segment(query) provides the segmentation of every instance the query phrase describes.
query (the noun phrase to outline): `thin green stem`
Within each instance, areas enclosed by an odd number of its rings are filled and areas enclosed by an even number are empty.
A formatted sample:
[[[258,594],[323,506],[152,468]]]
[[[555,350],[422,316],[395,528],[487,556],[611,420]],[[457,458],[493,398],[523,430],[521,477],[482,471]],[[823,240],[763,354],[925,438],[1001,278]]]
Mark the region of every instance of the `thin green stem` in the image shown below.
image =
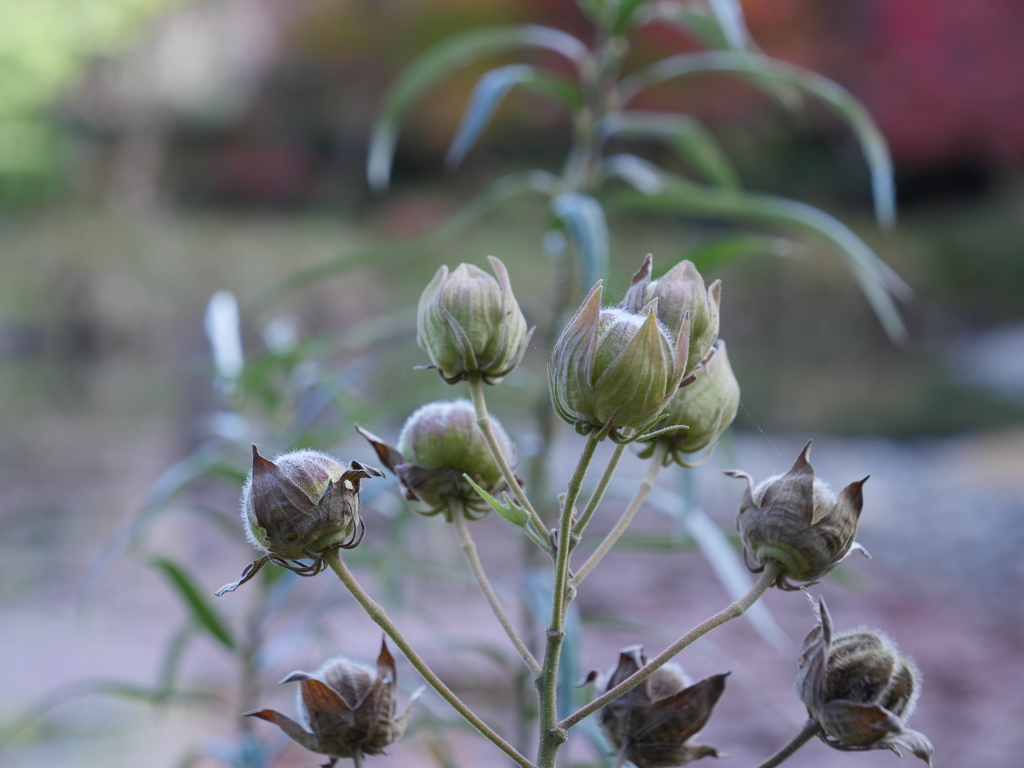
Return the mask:
[[[546,525],[533,506],[516,478],[495,436],[485,400],[483,389],[484,385],[481,374],[472,374],[467,378],[469,385],[478,425],[481,429],[489,446],[492,455],[501,471],[506,484],[522,507],[529,513],[533,524],[540,534],[546,533]]]
[[[617,445],[582,515],[573,527],[573,533],[580,536],[598,507],[603,497],[626,448],[626,442]]]
[[[482,734],[522,768],[536,768],[533,764],[486,724],[443,683],[416,652],[389,618],[383,608],[372,599],[359,584],[342,560],[339,549],[333,549],[323,554],[323,559],[370,617],[387,634],[429,685],[465,719]]]
[[[651,459],[651,464],[646,475],[640,484],[633,498],[614,527],[606,536],[599,546],[575,573],[573,580],[574,587],[578,588],[583,580],[612,548],[627,529],[653,487],[663,464],[667,449],[665,442],[659,442]]]
[[[765,761],[758,766],[758,768],[774,768],[780,765],[813,737],[821,731],[819,724],[810,718],[804,725],[801,730],[794,739]]]
[[[488,578],[478,555],[477,549],[470,530],[464,508],[458,503],[452,510],[452,518],[458,534],[463,552],[471,571],[493,612],[515,648],[533,675],[537,676],[541,671],[541,666],[524,642],[503,607]]]
[[[746,595],[726,608],[690,630],[643,667],[625,680],[558,723],[557,728],[568,729],[602,707],[638,685],[694,641],[716,627],[743,614],[775,582],[780,572],[779,565],[769,562],[758,580]]]
[[[566,738],[565,730],[557,726],[557,691],[559,660],[565,633],[565,616],[572,599],[569,581],[569,559],[572,543],[573,510],[578,499],[584,478],[595,453],[599,440],[596,433],[591,433],[587,438],[575,471],[567,486],[567,491],[561,512],[553,577],[553,590],[551,616],[547,636],[542,672],[537,679],[539,695],[540,742],[537,761],[539,768],[553,768],[557,751]]]

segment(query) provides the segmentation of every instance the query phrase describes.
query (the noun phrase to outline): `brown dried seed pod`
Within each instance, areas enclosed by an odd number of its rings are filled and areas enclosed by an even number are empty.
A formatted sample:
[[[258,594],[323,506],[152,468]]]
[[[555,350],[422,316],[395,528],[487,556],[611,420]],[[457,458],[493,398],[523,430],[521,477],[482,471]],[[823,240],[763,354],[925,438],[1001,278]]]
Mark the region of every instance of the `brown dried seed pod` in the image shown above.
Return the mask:
[[[869,557],[865,549],[854,540],[863,504],[862,488],[867,478],[851,483],[836,497],[827,484],[816,478],[808,459],[811,445],[809,441],[792,467],[786,474],[767,479],[755,488],[750,476],[740,471],[728,470],[724,474],[747,480],[747,487],[738,512],[737,526],[744,544],[744,554],[755,561],[747,566],[754,572],[761,572],[768,561],[776,562],[782,570],[775,584],[783,589],[792,590],[815,583],[856,549]]]
[[[900,755],[898,746],[903,746],[930,765],[934,747],[924,735],[903,725],[915,707],[919,691],[919,672],[911,659],[900,652],[889,638],[877,631],[857,630],[834,634],[830,615],[823,599],[816,601],[807,595],[818,622],[805,639],[800,654],[796,689],[810,716],[821,728],[820,739],[834,748],[846,751],[888,749]]]

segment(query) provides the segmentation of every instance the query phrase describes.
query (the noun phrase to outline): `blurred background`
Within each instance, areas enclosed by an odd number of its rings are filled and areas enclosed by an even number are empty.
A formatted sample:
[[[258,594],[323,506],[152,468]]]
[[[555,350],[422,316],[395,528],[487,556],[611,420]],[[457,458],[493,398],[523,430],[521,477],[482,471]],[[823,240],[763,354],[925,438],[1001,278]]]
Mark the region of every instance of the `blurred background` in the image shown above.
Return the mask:
[[[470,66],[423,98],[400,135],[391,189],[374,194],[364,179],[368,138],[386,88],[419,52],[459,31],[491,24],[537,22],[592,40],[592,29],[572,0],[31,0],[0,0],[0,525],[0,732],[3,765],[261,765],[239,746],[236,711],[197,701],[157,701],[145,691],[168,670],[168,646],[188,611],[153,557],[175,556],[206,595],[237,576],[250,556],[233,524],[240,478],[217,484],[201,472],[182,500],[169,470],[216,442],[305,440],[374,463],[366,446],[349,443],[353,421],[393,439],[403,418],[421,402],[457,395],[416,365],[413,306],[437,266],[502,258],[530,322],[550,325],[551,267],[543,248],[545,206],[518,198],[464,230],[411,254],[388,249],[436,230],[501,174],[537,167],[557,172],[570,145],[570,122],[541,98],[512,93],[458,172],[445,171],[444,155],[481,67]],[[1016,766],[1023,748],[1024,622],[1024,254],[1024,5],[1015,0],[744,1],[751,36],[766,54],[830,76],[864,102],[890,144],[896,169],[898,225],[882,232],[873,220],[868,172],[850,130],[811,101],[793,112],[737,78],[715,75],[658,87],[644,96],[644,109],[684,109],[702,119],[733,160],[747,188],[806,201],[842,219],[911,285],[915,294],[900,307],[910,332],[903,344],[890,342],[841,262],[805,248],[718,265],[705,276],[724,280],[722,332],[744,396],[733,434],[699,476],[701,505],[723,529],[730,529],[739,491],[716,476],[721,465],[740,466],[758,478],[787,469],[808,437],[815,438],[815,465],[837,488],[870,472],[861,539],[876,559],[853,564],[826,592],[838,624],[883,626],[920,664],[927,682],[914,726],[937,743],[937,765]],[[622,580],[596,576],[580,608],[609,634],[583,643],[583,666],[612,667],[617,648],[637,641],[622,628],[642,626],[650,652],[726,600],[698,552],[634,560]],[[755,763],[789,738],[803,717],[790,685],[795,647],[774,649],[748,627],[738,625],[685,663],[707,673],[729,664],[743,696],[727,697],[706,735],[740,764]],[[374,659],[379,632],[350,609],[326,576],[302,585],[304,611],[324,614],[308,638],[277,631],[266,685],[275,707],[288,712],[291,693],[271,686],[292,668],[312,669],[333,652]],[[613,216],[609,293],[617,300],[645,254],[653,251],[658,274],[722,227],[720,221]],[[225,693],[238,681],[213,640],[200,638],[172,662],[177,688]],[[441,598],[460,601],[463,581],[416,586],[375,574],[404,600],[445,614],[455,636],[490,620],[475,608],[449,616]],[[485,708],[500,700],[501,671],[478,652],[468,661],[432,647],[442,672],[463,683]],[[653,25],[640,31],[627,70],[699,44],[675,28]],[[802,597],[771,594],[765,604],[793,644],[811,627]],[[427,724],[378,765],[444,764]],[[840,754],[814,742],[788,765],[891,765],[893,754]],[[492,396],[495,413],[515,420],[544,386],[523,376]],[[231,360],[213,360],[209,338],[238,326],[246,375],[230,379]],[[371,534],[403,515],[390,485],[366,500]],[[426,550],[458,566],[458,550],[436,520]],[[509,530],[490,518],[481,527],[481,548],[497,555]],[[157,496],[169,515],[127,535]],[[410,620],[427,644],[454,648],[429,634],[431,619],[414,611]],[[241,592],[216,605],[237,623],[247,599]],[[295,746],[274,764],[311,766],[316,758]],[[477,761],[475,740],[456,734],[457,761]],[[437,699],[422,703],[429,723],[448,717]],[[527,364],[542,372],[545,343],[538,340]],[[230,522],[227,530],[194,513],[199,506]],[[207,305],[218,290],[233,294],[211,312]],[[567,433],[556,444],[569,455],[578,448]],[[672,524],[651,511],[651,533]],[[530,434],[519,434],[520,453],[529,455]],[[244,473],[245,450],[229,455]]]

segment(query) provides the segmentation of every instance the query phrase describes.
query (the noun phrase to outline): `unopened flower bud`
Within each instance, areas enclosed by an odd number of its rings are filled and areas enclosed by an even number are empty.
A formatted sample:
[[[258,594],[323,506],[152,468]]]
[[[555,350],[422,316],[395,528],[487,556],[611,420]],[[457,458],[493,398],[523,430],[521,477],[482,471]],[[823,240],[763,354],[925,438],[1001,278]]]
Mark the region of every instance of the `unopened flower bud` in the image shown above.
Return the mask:
[[[653,301],[637,313],[618,308],[601,308],[602,287],[600,282],[595,285],[557,341],[549,368],[549,382],[553,406],[561,418],[574,425],[583,434],[606,429],[614,440],[634,439],[659,418],[682,380],[687,358],[689,326],[686,321],[672,336],[657,319],[657,301]]]
[[[719,339],[707,357],[693,372],[692,380],[685,384],[676,392],[661,423],[667,426],[682,425],[677,429],[658,435],[650,447],[640,454],[642,458],[653,453],[653,447],[658,442],[665,442],[670,450],[666,459],[672,459],[684,466],[691,466],[682,454],[692,454],[711,447],[735,418],[740,400],[740,388],[729,363],[724,340]]]
[[[271,461],[264,458],[253,444],[253,465],[242,492],[241,513],[249,541],[265,555],[245,569],[240,580],[219,590],[217,595],[232,591],[250,579],[268,560],[302,575],[315,575],[326,567],[321,558],[324,552],[334,548],[353,548],[360,543],[363,531],[359,490],[361,478],[383,477],[382,471],[353,461],[346,464],[318,451],[302,450],[284,454]],[[297,562],[306,558],[312,559],[311,565]]]
[[[703,757],[719,757],[721,753],[712,745],[687,742],[705,726],[724,690],[727,673],[713,676],[692,685],[679,666],[669,662],[658,669],[642,683],[606,705],[599,711],[599,725],[617,755],[621,755],[639,768],[664,768],[683,765]],[[606,673],[591,671],[586,680],[595,684],[595,693],[600,696],[625,680],[646,664],[642,647],[637,645],[622,649],[617,667]]]
[[[450,275],[447,266],[442,266],[423,292],[419,302],[417,320],[417,343],[429,356],[432,364],[447,383],[453,384],[474,373],[480,374],[487,383],[497,383],[519,365],[525,353],[532,329],[528,330],[525,319],[513,294],[506,269],[499,259],[488,256],[497,279],[472,264],[460,264]]]
[[[898,746],[903,746],[930,765],[934,748],[926,736],[906,727],[904,723],[914,709],[919,693],[919,673],[913,661],[899,651],[891,640],[881,632],[860,629],[834,634],[831,618],[823,599],[816,601],[808,595],[818,623],[805,638],[800,655],[796,689],[810,716],[821,728],[820,737],[827,744],[839,750],[854,751],[873,749],[889,749],[899,755]]]
[[[365,429],[356,429],[371,443],[381,460],[398,478],[406,499],[416,512],[427,515],[443,513],[450,521],[453,503],[460,504],[468,515],[479,517],[491,508],[466,481],[462,474],[467,474],[485,491],[495,494],[506,488],[504,477],[477,422],[474,407],[468,400],[460,399],[452,401],[434,402],[421,407],[408,418],[400,434],[397,448],[390,446]],[[491,427],[503,456],[511,467],[516,463],[514,446],[499,422],[491,417]]]
[[[280,682],[300,682],[297,703],[300,721],[296,721],[274,710],[266,709],[245,713],[247,717],[257,717],[276,724],[291,738],[310,751],[335,758],[353,758],[357,752],[363,755],[379,755],[404,733],[412,712],[412,706],[421,691],[416,692],[403,714],[395,718],[397,681],[395,661],[383,642],[375,669],[351,660],[339,658],[328,661],[314,673],[294,672]]]
[[[752,557],[755,563],[747,566],[754,572],[761,572],[769,561],[776,563],[782,571],[774,584],[783,589],[792,590],[799,587],[790,582],[814,583],[829,572],[855,549],[867,554],[863,547],[854,541],[863,503],[862,487],[868,478],[848,484],[836,498],[826,482],[816,478],[808,458],[811,445],[809,440],[794,465],[786,474],[769,478],[755,488],[749,474],[729,469],[725,474],[747,480],[747,487],[738,512],[737,524],[744,546],[744,555]]]
[[[679,263],[657,281],[651,281],[652,257],[649,253],[639,271],[634,275],[631,286],[620,306],[631,311],[638,311],[654,299],[658,299],[658,318],[668,329],[671,336],[678,334],[687,316],[690,321],[689,348],[689,361],[684,375],[689,376],[708,355],[718,337],[721,281],[716,279],[706,291],[703,279],[692,262],[685,260]]]

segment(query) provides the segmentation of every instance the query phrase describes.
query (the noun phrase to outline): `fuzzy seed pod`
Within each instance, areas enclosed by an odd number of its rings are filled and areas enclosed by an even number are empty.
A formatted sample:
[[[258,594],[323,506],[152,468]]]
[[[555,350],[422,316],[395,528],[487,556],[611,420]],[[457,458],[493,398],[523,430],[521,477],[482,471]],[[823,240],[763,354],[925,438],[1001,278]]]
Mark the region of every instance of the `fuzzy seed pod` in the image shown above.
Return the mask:
[[[805,586],[814,583],[855,550],[868,554],[854,539],[863,504],[862,486],[868,478],[848,484],[836,498],[826,483],[816,478],[808,458],[811,445],[809,440],[794,465],[786,474],[769,478],[755,488],[749,474],[729,469],[724,474],[747,480],[747,487],[738,512],[737,524],[744,546],[744,555],[755,561],[747,567],[758,574],[769,561],[777,563],[782,571],[774,585],[787,590],[799,589],[798,581]]]
[[[695,466],[683,457],[710,448],[735,418],[740,400],[740,388],[729,363],[724,340],[719,339],[706,358],[695,370],[689,380],[675,394],[659,426],[683,425],[678,428],[658,435],[648,448],[638,455],[649,457],[658,441],[666,443],[669,450],[666,461],[674,461],[685,467]]]
[[[443,512],[447,520],[451,520],[452,502],[457,501],[469,517],[480,517],[491,508],[465,480],[463,474],[467,474],[485,491],[496,494],[507,487],[498,463],[494,460],[484,435],[477,423],[474,407],[468,400],[460,399],[455,401],[435,402],[421,407],[408,418],[400,434],[397,448],[392,447],[368,431],[357,427],[357,431],[370,442],[383,464],[397,476],[407,501],[416,512],[429,516]],[[514,466],[516,460],[514,446],[499,422],[492,418],[491,425],[508,465]]]
[[[334,548],[351,549],[360,543],[364,531],[361,516],[360,483],[363,478],[382,477],[381,471],[354,461],[346,464],[318,451],[302,450],[280,455],[273,461],[265,459],[253,444],[253,465],[242,491],[241,514],[248,539],[264,555],[246,568],[240,580],[219,590],[218,595],[232,591],[253,577],[264,564],[269,561],[305,576],[315,575],[326,567],[321,558],[324,552]],[[306,558],[312,559],[311,565],[297,562]]]
[[[489,255],[489,260],[498,280],[474,265],[460,264],[450,275],[447,266],[442,266],[423,292],[419,302],[417,318],[417,343],[429,356],[432,364],[447,384],[454,384],[475,373],[481,374],[485,382],[495,384],[515,369],[523,358],[533,329],[528,330],[525,319],[513,294],[506,269],[500,260]]]
[[[274,710],[266,709],[245,713],[245,717],[257,717],[277,725],[291,738],[309,750],[333,758],[326,766],[332,766],[337,758],[352,758],[356,752],[366,755],[379,755],[403,734],[411,717],[412,707],[421,690],[416,692],[402,716],[395,718],[396,663],[383,642],[375,670],[360,663],[341,658],[330,660],[313,673],[294,672],[280,682],[300,682],[297,700],[300,723]]]
[[[665,768],[684,765],[702,757],[720,757],[718,750],[709,744],[688,743],[706,724],[724,690],[727,673],[713,676],[692,685],[679,666],[668,662],[639,685],[603,707],[599,715],[599,726],[614,750],[639,768]],[[594,682],[596,695],[601,695],[625,680],[646,664],[643,647],[636,645],[622,649],[617,667],[605,673],[591,671],[584,682]]]
[[[657,319],[657,299],[638,312],[615,308],[601,308],[602,287],[600,282],[595,285],[557,341],[548,371],[553,406],[562,419],[575,426],[581,434],[605,430],[616,441],[634,440],[660,417],[682,380],[688,352],[689,323],[685,320],[673,336]]]
[[[657,318],[668,328],[670,336],[677,336],[687,316],[690,321],[689,344],[689,356],[684,376],[689,376],[708,355],[718,337],[721,288],[721,280],[716,280],[706,291],[703,279],[692,262],[685,260],[676,265],[657,281],[651,281],[653,259],[649,253],[639,271],[633,276],[631,287],[619,306],[636,313],[654,299],[658,300]]]
[[[889,638],[877,631],[855,630],[833,635],[832,621],[823,599],[816,601],[807,595],[818,623],[804,640],[800,655],[796,688],[812,719],[821,727],[820,737],[827,744],[839,750],[854,751],[873,749],[889,749],[899,755],[898,746],[903,746],[930,765],[934,747],[923,734],[905,727],[904,723],[914,709],[919,693],[920,675],[914,662],[899,651]]]

